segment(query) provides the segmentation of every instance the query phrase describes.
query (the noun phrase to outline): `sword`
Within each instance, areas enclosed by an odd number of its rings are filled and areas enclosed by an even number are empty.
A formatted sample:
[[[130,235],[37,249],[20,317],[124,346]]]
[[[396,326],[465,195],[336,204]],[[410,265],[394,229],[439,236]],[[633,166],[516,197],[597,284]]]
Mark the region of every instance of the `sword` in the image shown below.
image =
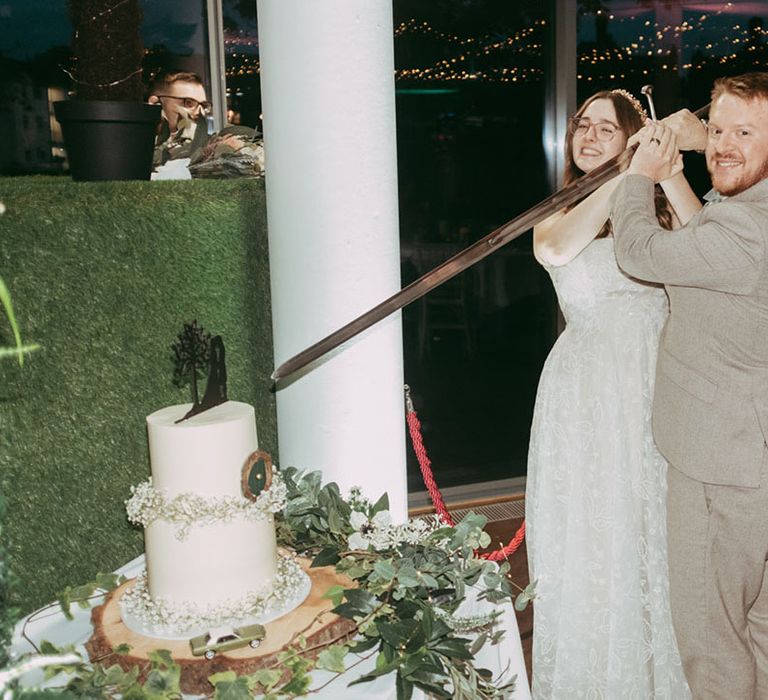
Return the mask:
[[[488,234],[368,311],[284,362],[273,373],[271,378],[276,381],[293,374],[391,314],[425,295],[430,291],[490,255],[554,213],[575,203],[628,168],[636,147],[636,143],[594,170],[554,193],[515,218]],[[693,113],[699,118],[710,109],[708,104]]]
[[[650,85],[644,85],[641,89],[641,94],[645,96],[649,104],[649,108],[650,116],[652,121],[656,121],[657,119],[655,108],[655,106],[652,95],[653,90],[653,86],[649,84]]]

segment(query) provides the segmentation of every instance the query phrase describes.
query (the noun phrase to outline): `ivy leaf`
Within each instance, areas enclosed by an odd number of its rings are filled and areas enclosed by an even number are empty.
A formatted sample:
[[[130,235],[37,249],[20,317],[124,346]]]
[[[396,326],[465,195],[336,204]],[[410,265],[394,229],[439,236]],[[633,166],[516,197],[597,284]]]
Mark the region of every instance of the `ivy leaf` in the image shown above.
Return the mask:
[[[208,676],[208,680],[214,688],[218,683],[223,683],[232,682],[237,679],[237,674],[233,671],[224,671]]]
[[[40,644],[40,650],[41,654],[48,655],[52,655],[61,654],[63,650],[47,640],[43,640]]]
[[[125,655],[129,654],[132,648],[128,643],[122,643],[112,649],[113,653],[120,655]]]
[[[75,619],[70,610],[71,604],[71,589],[68,585],[59,595],[59,605],[65,618],[70,621]]]
[[[151,663],[153,668],[172,668],[175,664],[170,651],[165,649],[157,649],[148,653],[148,657]]]
[[[345,574],[351,578],[357,580],[366,577],[372,569],[372,567],[367,561],[359,562],[346,562],[346,560],[340,572]]]
[[[251,700],[254,696],[249,687],[248,679],[245,676],[237,677],[233,671],[212,675],[209,679],[214,687],[213,700]],[[226,676],[228,678],[221,678]]]
[[[251,676],[255,683],[259,685],[268,691],[278,683],[282,675],[282,671],[275,669],[260,669],[253,673]]]
[[[142,687],[138,685],[133,685],[128,688],[122,693],[122,700],[146,700],[147,696]]]
[[[147,675],[147,679],[143,686],[148,700],[167,700],[171,698],[177,698],[181,696],[180,685],[180,667],[174,664],[167,668],[153,668]],[[151,657],[153,653],[151,651],[149,655]]]
[[[305,695],[309,689],[311,684],[311,679],[304,673],[297,673],[293,678],[280,688],[279,693],[283,694],[299,696]]]
[[[100,572],[95,575],[94,588],[105,592],[113,590],[127,580],[126,577],[110,572],[106,573]]]
[[[82,700],[78,695],[68,690],[64,690],[57,688],[48,689],[26,690],[13,692],[9,690],[7,691],[14,700]]]
[[[334,546],[327,546],[322,548],[312,561],[311,567],[319,567],[333,565],[340,561],[340,558],[338,548]]]
[[[345,669],[344,659],[348,651],[348,647],[344,645],[333,645],[322,650],[318,656],[316,667],[336,673],[343,673]]]
[[[334,606],[340,605],[342,603],[344,595],[344,587],[338,584],[336,584],[327,590],[322,596],[323,599],[331,600]]]

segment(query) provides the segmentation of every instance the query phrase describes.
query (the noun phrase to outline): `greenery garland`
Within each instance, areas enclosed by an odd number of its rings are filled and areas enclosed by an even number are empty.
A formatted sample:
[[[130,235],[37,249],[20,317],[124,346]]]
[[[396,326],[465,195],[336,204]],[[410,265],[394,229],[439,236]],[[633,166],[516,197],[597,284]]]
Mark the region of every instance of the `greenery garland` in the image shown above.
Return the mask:
[[[501,700],[513,689],[515,678],[502,684],[488,670],[475,667],[472,659],[484,644],[498,642],[504,632],[495,629],[496,614],[462,618],[455,615],[469,586],[483,587],[482,597],[491,602],[507,601],[514,596],[506,562],[499,565],[474,557],[474,550],[487,546],[490,539],[482,530],[486,518],[471,514],[454,527],[442,527],[438,522],[391,525],[387,516],[388,500],[385,494],[373,505],[356,490],[345,501],[335,483],[323,485],[320,472],[302,473],[291,467],[281,472],[289,497],[284,512],[276,517],[278,543],[312,557],[314,566],[336,565],[337,571],[354,579],[358,587],[346,589],[337,585],[324,594],[335,603],[334,613],[355,621],[357,633],[353,639],[330,645],[317,654],[298,634],[279,656],[275,666],[242,676],[232,671],[210,676],[211,690],[208,696],[214,700],[248,700],[256,695],[272,700],[310,696],[322,688],[312,688],[311,672],[318,668],[339,675],[349,671],[360,658],[376,657],[374,670],[350,682],[360,685],[385,675],[394,674],[398,700],[410,700],[415,687],[445,700]],[[47,679],[65,673],[69,680],[59,689],[66,694],[97,700],[175,700],[180,697],[180,669],[166,650],[153,652],[146,681],[139,683],[137,669],[125,672],[116,664],[106,666],[107,658],[71,665],[53,665],[46,669]],[[95,587],[86,585],[69,591],[60,603],[67,614],[71,603],[87,606]],[[515,608],[521,609],[534,594],[531,585],[516,596]],[[70,650],[44,642],[38,652],[45,654],[64,654]],[[105,589],[118,583],[103,577],[98,581]],[[474,640],[459,635],[471,630],[476,636]],[[129,648],[117,648],[115,654],[127,653]]]

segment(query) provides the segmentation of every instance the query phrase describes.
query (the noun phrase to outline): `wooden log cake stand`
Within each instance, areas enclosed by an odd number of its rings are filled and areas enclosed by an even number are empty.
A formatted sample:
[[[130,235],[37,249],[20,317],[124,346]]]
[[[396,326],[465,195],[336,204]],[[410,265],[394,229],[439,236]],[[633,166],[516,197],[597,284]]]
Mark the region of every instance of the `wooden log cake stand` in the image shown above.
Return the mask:
[[[316,656],[325,647],[349,637],[355,631],[354,621],[332,614],[333,601],[322,597],[327,590],[337,584],[349,589],[355,585],[351,579],[337,574],[333,566],[309,568],[310,560],[299,558],[298,562],[311,579],[311,589],[307,598],[300,606],[265,625],[266,636],[257,649],[246,647],[216,654],[213,659],[192,656],[188,640],[171,640],[146,637],[130,631],[122,621],[118,602],[121,596],[136,580],[131,579],[110,593],[103,604],[94,608],[92,614],[94,633],[85,645],[92,662],[100,662],[107,666],[117,663],[126,671],[138,665],[142,679],[150,669],[148,653],[160,649],[169,650],[174,660],[181,668],[180,687],[185,694],[209,694],[212,688],[207,679],[212,674],[232,669],[239,674],[251,673],[262,668],[274,666],[277,662],[277,656],[297,634],[304,634],[308,655]],[[114,654],[113,649],[122,644],[130,645],[129,654]]]

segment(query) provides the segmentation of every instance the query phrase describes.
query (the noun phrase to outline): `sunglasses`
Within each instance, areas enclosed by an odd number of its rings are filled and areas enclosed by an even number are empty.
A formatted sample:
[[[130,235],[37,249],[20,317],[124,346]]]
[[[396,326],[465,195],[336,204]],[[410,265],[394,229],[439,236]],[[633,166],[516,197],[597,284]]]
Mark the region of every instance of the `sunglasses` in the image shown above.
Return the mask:
[[[199,108],[204,113],[208,114],[211,110],[211,103],[207,101],[202,101],[189,97],[183,97],[167,95],[156,95],[157,98],[172,99],[181,101],[184,107],[189,110],[195,110]]]

